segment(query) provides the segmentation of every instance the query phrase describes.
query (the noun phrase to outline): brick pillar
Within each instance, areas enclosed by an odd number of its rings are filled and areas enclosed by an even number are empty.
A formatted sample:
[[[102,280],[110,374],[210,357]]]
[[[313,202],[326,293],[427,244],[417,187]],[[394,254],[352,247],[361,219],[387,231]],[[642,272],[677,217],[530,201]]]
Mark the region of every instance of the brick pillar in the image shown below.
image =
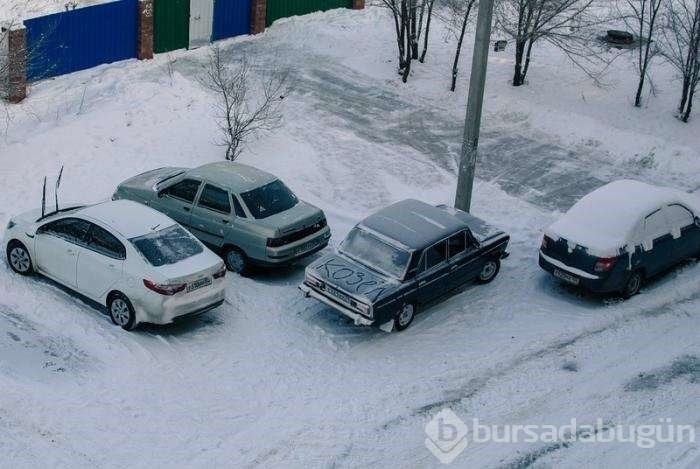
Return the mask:
[[[266,22],[266,0],[251,0],[251,34],[259,34],[265,32]]]
[[[138,51],[137,56],[139,60],[153,59],[153,44],[154,40],[153,35],[154,26],[153,9],[153,0],[139,0],[138,11]]]
[[[365,8],[365,0],[352,0],[352,4],[351,8],[354,10],[360,10]]]
[[[26,30],[23,26],[8,31],[8,64],[7,68],[8,82],[7,98],[9,102],[18,103],[25,99],[27,95],[27,53]]]

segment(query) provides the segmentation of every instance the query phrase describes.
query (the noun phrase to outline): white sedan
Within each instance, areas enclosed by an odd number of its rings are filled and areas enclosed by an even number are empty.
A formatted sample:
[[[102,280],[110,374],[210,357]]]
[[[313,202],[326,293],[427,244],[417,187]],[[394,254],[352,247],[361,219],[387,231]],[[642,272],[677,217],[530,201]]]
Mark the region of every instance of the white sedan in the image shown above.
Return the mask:
[[[140,323],[168,324],[179,318],[204,312],[220,306],[224,302],[226,269],[221,259],[170,218],[152,209],[131,201],[119,200],[89,206],[66,209],[41,217],[41,211],[31,211],[10,220],[5,235],[7,259],[12,270],[23,275],[37,272],[85,296],[106,306],[113,322],[126,330],[130,330]]]

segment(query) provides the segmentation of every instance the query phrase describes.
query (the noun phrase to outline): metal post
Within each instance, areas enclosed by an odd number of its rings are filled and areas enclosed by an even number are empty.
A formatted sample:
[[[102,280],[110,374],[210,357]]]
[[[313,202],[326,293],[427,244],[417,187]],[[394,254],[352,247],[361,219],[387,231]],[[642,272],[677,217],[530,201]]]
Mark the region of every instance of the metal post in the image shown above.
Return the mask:
[[[461,156],[459,168],[457,189],[455,200],[455,207],[461,210],[470,211],[479,137],[488,58],[493,14],[493,0],[480,0],[478,13],[477,26],[472,64],[468,99]]]

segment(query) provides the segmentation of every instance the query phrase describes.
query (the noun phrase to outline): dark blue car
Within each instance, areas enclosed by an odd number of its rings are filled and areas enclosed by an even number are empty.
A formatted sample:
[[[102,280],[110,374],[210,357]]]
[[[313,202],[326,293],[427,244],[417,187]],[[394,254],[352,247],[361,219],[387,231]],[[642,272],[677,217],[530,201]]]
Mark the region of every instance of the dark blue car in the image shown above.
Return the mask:
[[[631,180],[623,180],[608,184],[587,195],[571,208],[565,215],[546,230],[539,255],[539,263],[542,268],[564,282],[599,293],[620,292],[625,298],[637,294],[644,280],[657,275],[686,259],[700,256],[700,199],[693,195],[672,189],[663,188]]]
[[[352,229],[337,252],[326,256],[307,267],[305,280],[300,288],[306,295],[317,299],[346,315],[359,325],[379,325],[384,330],[405,329],[412,323],[416,310],[469,282],[488,283],[494,279],[500,270],[500,261],[507,256],[508,235],[470,214],[445,206],[436,207],[416,200],[405,200],[387,207],[368,217]]]

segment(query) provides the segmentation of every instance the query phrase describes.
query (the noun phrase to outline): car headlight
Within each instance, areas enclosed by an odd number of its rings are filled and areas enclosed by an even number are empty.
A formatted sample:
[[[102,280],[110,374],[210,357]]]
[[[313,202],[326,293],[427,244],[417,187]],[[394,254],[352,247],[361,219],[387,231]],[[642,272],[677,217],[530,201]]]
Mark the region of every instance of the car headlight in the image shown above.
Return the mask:
[[[17,224],[14,221],[10,220],[7,225],[6,229],[12,229]]]
[[[368,305],[364,303],[352,301],[351,305],[359,310],[363,315],[370,316],[372,315],[372,308]]]
[[[306,283],[317,288],[322,290],[325,289],[325,282],[312,275],[307,273],[306,276]]]

